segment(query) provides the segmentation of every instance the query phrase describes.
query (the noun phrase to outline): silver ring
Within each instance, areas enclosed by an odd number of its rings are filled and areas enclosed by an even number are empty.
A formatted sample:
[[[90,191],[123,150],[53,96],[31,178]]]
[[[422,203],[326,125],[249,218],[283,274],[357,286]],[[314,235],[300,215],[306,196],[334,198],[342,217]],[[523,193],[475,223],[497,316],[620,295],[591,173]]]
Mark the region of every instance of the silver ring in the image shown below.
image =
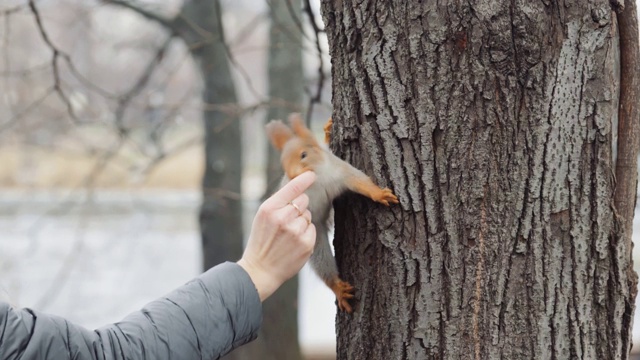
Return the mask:
[[[291,201],[291,202],[288,203],[293,206],[297,211],[300,217],[301,215],[302,217],[302,213],[303,214],[301,210],[296,204]]]

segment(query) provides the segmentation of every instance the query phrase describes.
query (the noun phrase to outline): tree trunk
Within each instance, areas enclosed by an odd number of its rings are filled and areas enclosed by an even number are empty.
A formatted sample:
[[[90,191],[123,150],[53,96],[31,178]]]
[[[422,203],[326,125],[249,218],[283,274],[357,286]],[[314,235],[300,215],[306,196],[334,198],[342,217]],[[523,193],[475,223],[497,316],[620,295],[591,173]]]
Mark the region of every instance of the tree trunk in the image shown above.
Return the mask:
[[[629,249],[614,208],[614,168],[612,149],[616,129],[620,79],[617,21],[609,0],[567,0],[563,2],[518,0],[411,2],[328,0],[321,3],[332,57],[334,121],[332,147],[338,154],[373,177],[379,185],[392,187],[402,204],[388,209],[352,194],[336,203],[336,254],[342,277],[357,287],[354,315],[338,314],[338,359],[628,359],[636,284]]]
[[[191,29],[181,34],[198,63],[204,80],[203,101],[206,105],[204,112],[205,165],[202,185],[203,197],[199,219],[203,246],[204,266],[205,270],[224,261],[236,261],[241,257],[243,246],[241,189],[242,167],[241,128],[238,116],[215,108],[216,105],[236,104],[235,86],[231,75],[221,20],[222,16],[219,1],[192,1],[185,2],[178,19],[185,19],[186,24],[180,24],[182,28]]]
[[[293,16],[301,20],[301,5],[299,0],[279,0],[270,2],[271,17],[269,57],[268,65],[270,105],[266,119],[286,119],[290,112],[299,110],[302,99],[304,81],[302,63],[302,34],[295,22]],[[303,359],[298,340],[298,278],[295,277],[284,284],[268,299],[263,304],[263,324],[258,337],[255,341],[233,351],[225,359],[297,360]],[[278,186],[283,174],[279,154],[268,143],[267,177],[267,194],[272,194]]]

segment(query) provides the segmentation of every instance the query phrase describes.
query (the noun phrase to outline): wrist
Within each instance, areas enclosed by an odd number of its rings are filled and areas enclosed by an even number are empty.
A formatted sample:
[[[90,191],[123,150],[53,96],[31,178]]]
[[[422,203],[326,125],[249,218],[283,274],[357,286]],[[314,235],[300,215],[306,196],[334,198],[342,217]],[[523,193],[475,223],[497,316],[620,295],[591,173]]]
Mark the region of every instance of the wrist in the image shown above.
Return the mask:
[[[247,272],[258,292],[261,302],[265,300],[274,293],[281,284],[278,280],[273,277],[270,273],[260,266],[242,257],[237,263],[240,266]]]

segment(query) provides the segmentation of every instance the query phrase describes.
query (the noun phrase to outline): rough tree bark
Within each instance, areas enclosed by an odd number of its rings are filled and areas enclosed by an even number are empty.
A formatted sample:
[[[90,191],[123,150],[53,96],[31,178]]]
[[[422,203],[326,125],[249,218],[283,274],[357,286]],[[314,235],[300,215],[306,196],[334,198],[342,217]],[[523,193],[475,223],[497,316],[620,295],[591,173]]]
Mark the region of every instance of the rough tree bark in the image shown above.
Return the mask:
[[[617,216],[613,198],[615,185],[612,147],[616,130],[620,84],[617,18],[609,0],[567,0],[562,2],[518,0],[395,2],[376,0],[324,0],[322,8],[332,58],[334,121],[332,147],[335,152],[373,177],[379,185],[391,187],[400,198],[400,206],[384,208],[353,195],[336,203],[336,255],[343,278],[358,287],[354,315],[338,314],[338,359],[621,359],[628,358],[636,281],[621,219]]]
[[[301,19],[301,4],[299,0],[277,0],[269,2],[271,21],[269,35],[270,40],[268,66],[270,105],[267,115],[267,121],[274,119],[286,119],[289,113],[300,110],[304,84],[302,60],[302,33],[295,21]],[[294,277],[283,285],[268,299],[263,304],[263,324],[258,337],[254,342],[237,349],[225,357],[225,359],[297,360],[303,358],[298,340],[298,278]],[[283,173],[280,161],[280,156],[269,143],[268,148],[267,175],[267,195],[272,194],[279,185]]]

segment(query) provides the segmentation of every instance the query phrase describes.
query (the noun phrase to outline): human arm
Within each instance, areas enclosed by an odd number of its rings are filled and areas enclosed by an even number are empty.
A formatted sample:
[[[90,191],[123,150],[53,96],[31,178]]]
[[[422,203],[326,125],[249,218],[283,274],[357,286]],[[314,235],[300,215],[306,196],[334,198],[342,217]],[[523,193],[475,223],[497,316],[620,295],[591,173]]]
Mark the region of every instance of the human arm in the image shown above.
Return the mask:
[[[15,309],[4,303],[0,303],[0,359],[126,359],[216,359],[238,346],[255,339],[261,323],[261,307],[258,294],[248,274],[238,264],[226,263],[213,268],[162,298],[150,303],[141,310],[129,315],[119,322],[91,331],[59,317],[41,313],[30,309]]]

